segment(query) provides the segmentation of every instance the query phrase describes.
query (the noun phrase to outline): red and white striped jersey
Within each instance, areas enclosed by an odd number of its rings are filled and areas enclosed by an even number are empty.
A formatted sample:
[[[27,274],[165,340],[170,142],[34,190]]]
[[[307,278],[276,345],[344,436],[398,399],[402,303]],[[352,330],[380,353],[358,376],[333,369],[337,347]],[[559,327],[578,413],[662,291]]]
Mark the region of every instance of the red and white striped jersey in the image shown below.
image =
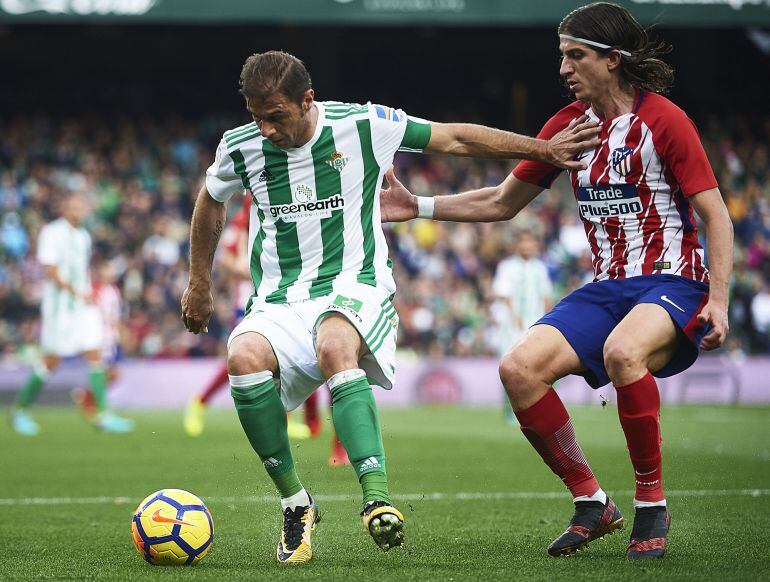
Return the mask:
[[[579,157],[589,165],[585,170],[569,172],[580,215],[592,253],[595,281],[653,274],[673,274],[700,281],[709,282],[689,196],[718,186],[694,124],[683,111],[663,96],[638,89],[632,112],[603,121],[585,103],[575,102],[561,110],[546,123],[537,137],[548,139],[566,127],[571,120],[585,114],[601,125],[601,145],[594,149],[583,151]],[[523,181],[549,188],[561,170],[543,162],[523,161],[513,171],[514,176]]]
[[[231,255],[238,261],[243,261],[243,272],[247,274],[248,264],[247,246],[252,200],[250,193],[246,192],[243,197],[241,207],[227,226],[222,236],[223,252]],[[236,311],[244,309],[249,299],[254,292],[254,283],[249,279],[237,278],[233,296]]]
[[[97,282],[92,285],[94,301],[102,317],[103,333],[103,350],[109,351],[119,344],[120,324],[123,314],[123,302],[120,290],[116,285],[109,283]]]

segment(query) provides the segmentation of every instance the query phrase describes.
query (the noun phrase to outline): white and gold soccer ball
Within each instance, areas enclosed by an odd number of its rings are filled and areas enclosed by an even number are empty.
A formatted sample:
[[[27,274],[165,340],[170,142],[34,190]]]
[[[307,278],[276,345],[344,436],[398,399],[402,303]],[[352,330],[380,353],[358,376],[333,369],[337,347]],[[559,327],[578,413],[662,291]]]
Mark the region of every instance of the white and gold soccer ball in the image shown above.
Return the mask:
[[[131,526],[132,539],[137,550],[147,562],[157,565],[192,565],[198,563],[210,549],[213,539],[213,523],[210,513],[201,499],[189,492],[179,489],[163,489],[148,496],[139,505],[133,514]]]

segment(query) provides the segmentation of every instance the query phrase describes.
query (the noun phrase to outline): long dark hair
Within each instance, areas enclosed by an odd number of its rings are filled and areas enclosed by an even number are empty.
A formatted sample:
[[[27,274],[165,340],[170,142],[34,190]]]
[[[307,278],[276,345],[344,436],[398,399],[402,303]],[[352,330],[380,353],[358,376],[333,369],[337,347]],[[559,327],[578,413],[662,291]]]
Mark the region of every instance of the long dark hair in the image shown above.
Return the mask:
[[[578,8],[570,13],[563,19],[558,28],[558,33],[593,41],[608,45],[613,49],[620,49],[630,52],[631,56],[622,56],[620,70],[623,80],[632,86],[660,93],[667,93],[674,81],[674,69],[659,58],[671,51],[671,46],[659,40],[651,40],[646,29],[623,7],[609,2],[598,2]],[[611,50],[588,46],[593,50],[603,54]]]

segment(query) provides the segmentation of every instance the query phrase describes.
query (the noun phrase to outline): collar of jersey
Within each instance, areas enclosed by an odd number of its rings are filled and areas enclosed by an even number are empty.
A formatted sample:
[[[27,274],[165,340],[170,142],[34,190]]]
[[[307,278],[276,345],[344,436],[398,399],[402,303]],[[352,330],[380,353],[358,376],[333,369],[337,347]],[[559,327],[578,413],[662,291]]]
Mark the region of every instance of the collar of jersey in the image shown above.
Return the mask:
[[[599,123],[611,122],[627,115],[636,115],[638,112],[644,97],[644,90],[639,88],[635,88],[635,94],[632,106],[632,112],[606,119],[602,119],[595,113],[590,104],[586,108],[585,112],[592,121]]]

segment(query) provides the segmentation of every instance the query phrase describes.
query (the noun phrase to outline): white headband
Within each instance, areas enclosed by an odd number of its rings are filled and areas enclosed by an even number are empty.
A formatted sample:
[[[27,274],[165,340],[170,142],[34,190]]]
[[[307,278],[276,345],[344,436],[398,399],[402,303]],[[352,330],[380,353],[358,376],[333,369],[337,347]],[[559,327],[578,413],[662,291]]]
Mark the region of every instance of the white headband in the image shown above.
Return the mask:
[[[629,57],[633,55],[628,51],[614,47],[613,46],[582,38],[575,37],[564,34],[559,34],[560,39],[570,40],[599,48],[606,49],[614,49],[619,51],[623,55]]]

